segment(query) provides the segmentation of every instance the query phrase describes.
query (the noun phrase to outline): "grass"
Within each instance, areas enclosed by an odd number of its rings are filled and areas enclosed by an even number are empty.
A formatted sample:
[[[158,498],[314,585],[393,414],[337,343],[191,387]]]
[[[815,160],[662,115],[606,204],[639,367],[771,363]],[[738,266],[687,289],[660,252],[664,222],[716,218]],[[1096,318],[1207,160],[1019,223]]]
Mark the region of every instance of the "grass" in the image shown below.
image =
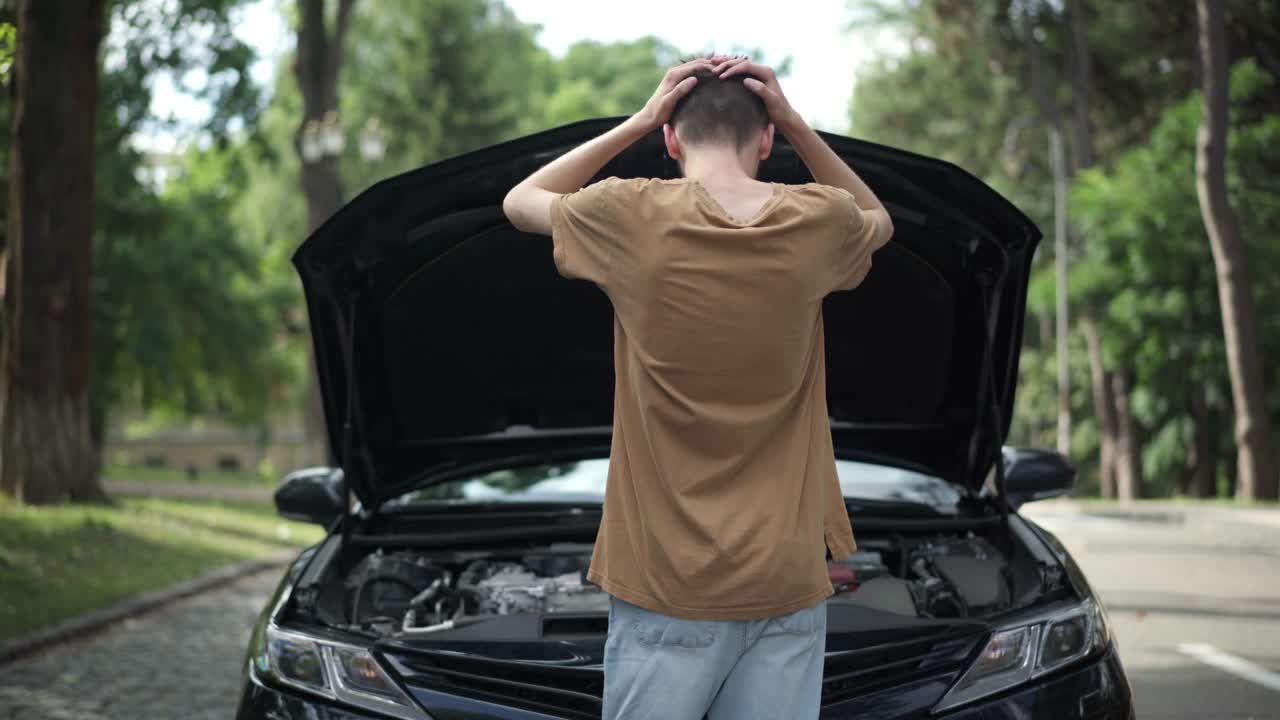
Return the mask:
[[[300,548],[320,540],[324,532],[317,526],[282,520],[268,504],[225,501],[197,501],[148,498],[122,498],[113,506],[71,505],[27,508],[0,494],[0,640],[101,607],[105,607],[137,593],[164,588],[226,564],[261,557],[280,550]]]
[[[180,483],[243,486],[270,486],[279,479],[270,480],[249,471],[202,470],[193,478],[179,468],[152,467],[112,464],[107,464],[103,474],[106,479],[166,483]]]

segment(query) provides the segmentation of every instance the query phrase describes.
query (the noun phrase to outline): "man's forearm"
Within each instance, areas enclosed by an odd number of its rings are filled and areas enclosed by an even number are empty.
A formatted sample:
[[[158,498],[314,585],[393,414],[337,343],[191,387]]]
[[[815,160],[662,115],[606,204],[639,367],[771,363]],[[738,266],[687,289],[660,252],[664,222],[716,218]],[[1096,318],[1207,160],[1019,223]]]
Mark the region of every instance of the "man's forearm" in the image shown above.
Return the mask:
[[[551,211],[558,196],[578,191],[611,160],[628,147],[654,129],[663,126],[670,116],[676,103],[697,84],[696,72],[711,69],[713,58],[698,58],[670,68],[651,97],[640,111],[606,133],[566,153],[537,171],[510,190],[503,201],[503,210],[512,225],[523,231],[548,235],[552,233]]]
[[[573,149],[536,171],[509,191],[503,202],[503,209],[510,222],[520,230],[551,235],[550,205],[557,195],[574,192],[580,189],[611,160],[649,131],[649,127],[635,115],[609,131]]]
[[[779,127],[817,182],[845,189],[852,194],[859,207],[865,210],[884,210],[883,205],[869,187],[827,144],[796,112],[793,117]]]
[[[549,163],[528,177],[516,187],[528,185],[556,193],[569,193],[580,189],[612,159],[640,139],[649,131],[635,115],[603,134],[575,148]]]

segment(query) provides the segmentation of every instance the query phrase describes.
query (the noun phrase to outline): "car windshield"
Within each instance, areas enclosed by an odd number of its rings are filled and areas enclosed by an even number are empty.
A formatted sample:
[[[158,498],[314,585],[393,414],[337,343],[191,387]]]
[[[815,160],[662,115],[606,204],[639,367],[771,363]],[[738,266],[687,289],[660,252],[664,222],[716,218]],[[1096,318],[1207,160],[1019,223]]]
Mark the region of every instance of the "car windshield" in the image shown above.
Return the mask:
[[[440,501],[589,502],[602,500],[608,472],[608,459],[589,459],[580,461],[530,465],[485,472],[453,479],[405,494],[388,504],[405,504]],[[934,476],[891,466],[837,459],[836,464],[841,489],[846,498],[862,500],[922,504],[945,512],[954,510],[960,499],[959,491],[950,483]]]

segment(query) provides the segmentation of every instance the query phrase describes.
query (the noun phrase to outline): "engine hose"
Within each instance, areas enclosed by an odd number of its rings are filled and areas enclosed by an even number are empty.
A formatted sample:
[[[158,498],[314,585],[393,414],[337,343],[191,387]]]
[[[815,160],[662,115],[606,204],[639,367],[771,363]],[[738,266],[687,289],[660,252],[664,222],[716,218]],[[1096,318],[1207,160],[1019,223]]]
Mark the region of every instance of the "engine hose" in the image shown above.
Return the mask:
[[[410,618],[406,614],[405,623],[402,627],[402,632],[409,634],[419,634],[435,632],[463,627],[472,624],[500,617],[495,615],[477,616],[470,616],[449,620],[431,625],[418,627],[413,627],[408,624]]]

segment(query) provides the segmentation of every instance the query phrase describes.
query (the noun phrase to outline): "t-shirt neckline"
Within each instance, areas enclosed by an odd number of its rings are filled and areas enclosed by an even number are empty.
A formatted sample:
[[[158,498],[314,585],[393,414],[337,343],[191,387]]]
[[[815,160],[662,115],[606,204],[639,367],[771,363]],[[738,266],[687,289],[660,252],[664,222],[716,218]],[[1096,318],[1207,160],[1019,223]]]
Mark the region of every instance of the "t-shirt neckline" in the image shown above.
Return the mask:
[[[750,219],[740,220],[731,215],[698,180],[690,178],[680,178],[691,187],[704,199],[711,209],[720,219],[737,227],[745,227],[753,225],[765,217],[782,196],[782,189],[779,183],[770,182],[771,190],[771,195],[754,214]]]

